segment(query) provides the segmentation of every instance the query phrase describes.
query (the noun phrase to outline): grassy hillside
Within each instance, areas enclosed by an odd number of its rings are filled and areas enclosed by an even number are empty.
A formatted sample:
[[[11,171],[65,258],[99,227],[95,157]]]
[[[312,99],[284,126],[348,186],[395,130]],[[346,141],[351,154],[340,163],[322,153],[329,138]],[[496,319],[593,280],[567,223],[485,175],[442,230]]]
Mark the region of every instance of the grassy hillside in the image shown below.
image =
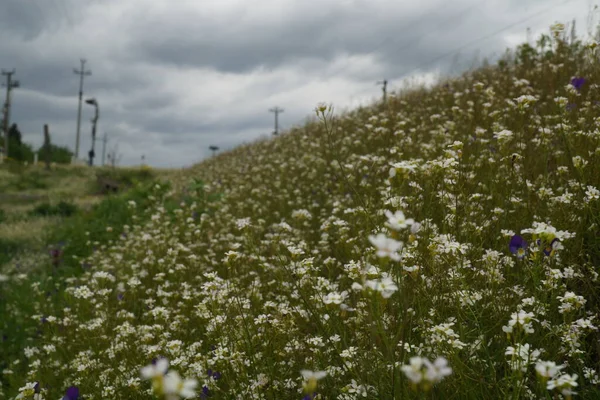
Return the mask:
[[[7,310],[35,322],[38,335],[4,370],[6,399],[19,393],[32,399],[35,383],[47,399],[77,392],[85,399],[134,399],[187,397],[225,399],[286,399],[431,398],[442,399],[599,397],[600,345],[598,338],[600,239],[600,117],[600,70],[597,53],[580,43],[567,43],[559,33],[536,49],[525,45],[495,66],[483,68],[430,89],[418,89],[388,97],[388,102],[338,116],[331,107],[318,105],[314,121],[274,139],[244,146],[213,158],[172,179],[172,191],[156,186],[128,204],[133,220],[121,229],[105,227],[114,234],[104,245],[88,237],[89,256],[76,260],[85,268],[65,280],[48,275],[43,287],[13,273],[1,285],[17,287],[29,297]]]
[[[134,181],[145,182],[151,179],[172,175],[174,171],[155,171],[137,168],[90,168],[86,166],[54,165],[50,170],[46,170],[43,165],[23,165],[15,163],[0,164],[0,273],[16,261],[22,266],[39,264],[42,256],[46,255],[48,237],[65,219],[74,215],[87,213],[106,196],[102,191],[101,181],[108,179],[122,184],[124,190],[133,185]]]

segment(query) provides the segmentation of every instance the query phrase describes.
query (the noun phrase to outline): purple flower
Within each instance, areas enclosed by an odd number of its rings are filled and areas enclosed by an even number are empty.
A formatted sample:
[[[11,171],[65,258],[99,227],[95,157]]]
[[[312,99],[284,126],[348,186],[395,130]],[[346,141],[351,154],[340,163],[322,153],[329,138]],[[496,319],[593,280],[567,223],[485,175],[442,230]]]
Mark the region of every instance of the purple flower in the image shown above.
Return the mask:
[[[70,386],[66,391],[65,396],[61,399],[64,400],[78,400],[79,396],[79,390],[77,386]]]
[[[200,398],[204,400],[210,397],[210,392],[208,387],[207,386],[203,386],[202,388],[202,392],[200,394]]]
[[[217,380],[221,378],[221,373],[217,371],[213,371],[212,369],[208,369],[207,371],[207,375],[215,380]]]
[[[527,243],[520,235],[514,235],[511,239],[509,245],[509,250],[520,259],[521,259],[526,255]]]
[[[61,248],[50,249],[50,257],[52,258],[52,262],[53,266],[57,267],[60,263],[62,259],[62,256],[63,252]]]
[[[117,298],[120,301],[122,301],[124,297],[124,293],[118,293]]]
[[[585,82],[585,78],[581,77],[575,77],[571,79],[571,84],[578,92],[584,84]]]
[[[574,103],[570,103],[566,105],[566,110],[569,111],[575,110],[577,107],[578,106]]]
[[[307,394],[301,399],[304,400],[312,400],[316,397],[317,393],[315,392],[311,394]]]
[[[549,245],[544,247],[543,250],[543,251],[546,256],[550,256],[552,255],[554,250],[560,247],[560,242],[558,238],[554,238]]]

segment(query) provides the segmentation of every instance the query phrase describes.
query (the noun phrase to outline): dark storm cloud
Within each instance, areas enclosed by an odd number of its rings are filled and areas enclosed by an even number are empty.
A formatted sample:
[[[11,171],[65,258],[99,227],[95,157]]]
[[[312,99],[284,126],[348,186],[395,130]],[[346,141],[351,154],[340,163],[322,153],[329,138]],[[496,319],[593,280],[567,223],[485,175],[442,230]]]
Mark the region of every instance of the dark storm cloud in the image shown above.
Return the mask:
[[[508,43],[505,34],[492,34],[509,24],[553,6],[548,0],[424,0],[419,2],[388,0],[273,1],[217,0],[189,1],[145,0],[0,0],[0,68],[18,70],[14,77],[22,83],[13,93],[12,121],[18,122],[27,140],[40,145],[42,124],[50,124],[53,141],[74,148],[79,80],[72,70],[80,67],[79,57],[88,58],[86,66],[93,74],[85,78],[84,98],[96,97],[100,105],[99,135],[109,133],[109,147],[119,144],[123,164],[139,164],[142,153],[153,166],[186,166],[211,154],[207,147],[213,143],[223,149],[267,135],[273,131],[273,114],[267,111],[276,104],[286,110],[280,117],[281,129],[302,123],[319,101],[333,102],[337,110],[362,104],[379,97],[382,89],[374,83],[387,77],[392,91],[408,76],[433,72],[443,75],[460,72],[486,57],[502,55]],[[587,0],[575,0],[571,3],[508,31],[514,38],[524,36],[527,25],[537,32],[559,19],[564,23],[577,14],[586,19]],[[80,157],[91,147],[90,122],[94,108],[83,104]]]
[[[297,10],[290,6],[288,10],[290,14],[282,12],[278,19],[259,23],[244,18],[250,8],[231,13],[218,20],[208,18],[200,12],[196,13],[181,9],[171,10],[171,23],[159,23],[164,14],[143,13],[140,19],[129,28],[129,34],[139,38],[135,50],[139,57],[150,62],[176,66],[210,67],[222,71],[240,73],[261,67],[272,69],[292,63],[298,59],[315,59],[325,62],[344,54],[369,54],[386,44],[400,41],[414,46],[414,38],[418,38],[433,28],[451,28],[462,22],[475,7],[467,2],[454,2],[456,10],[447,1],[427,5],[426,11],[405,7],[408,11],[395,14],[393,3],[388,4],[393,13],[385,13],[385,9],[374,9],[364,2],[358,2],[354,8],[341,3],[336,7],[301,7]]]
[[[25,41],[29,41],[34,39],[44,32],[53,29],[57,29],[61,23],[57,23],[59,16],[52,8],[33,0],[2,0],[0,3],[0,33],[5,40],[8,37],[12,39],[19,39]]]

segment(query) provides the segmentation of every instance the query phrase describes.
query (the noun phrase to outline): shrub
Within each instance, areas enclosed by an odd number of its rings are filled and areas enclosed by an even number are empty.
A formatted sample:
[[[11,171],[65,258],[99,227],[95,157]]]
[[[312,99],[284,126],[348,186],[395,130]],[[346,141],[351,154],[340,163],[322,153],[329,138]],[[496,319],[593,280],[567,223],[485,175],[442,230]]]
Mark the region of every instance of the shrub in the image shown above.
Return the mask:
[[[60,201],[57,205],[52,205],[48,202],[40,204],[33,209],[29,214],[33,216],[56,216],[69,217],[77,212],[78,208],[75,204],[68,202],[64,201]]]

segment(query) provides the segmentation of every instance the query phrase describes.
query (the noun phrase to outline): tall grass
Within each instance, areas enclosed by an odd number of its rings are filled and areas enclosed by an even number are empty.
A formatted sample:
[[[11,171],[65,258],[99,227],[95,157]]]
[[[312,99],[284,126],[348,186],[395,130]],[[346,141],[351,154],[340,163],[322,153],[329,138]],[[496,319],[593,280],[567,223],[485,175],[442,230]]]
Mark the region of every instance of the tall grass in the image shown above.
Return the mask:
[[[566,41],[562,26],[553,26],[553,36],[543,37],[535,48],[525,44],[500,63],[442,83],[432,89],[418,89],[388,97],[388,102],[338,116],[330,106],[318,105],[314,121],[277,138],[237,148],[190,169],[186,191],[148,195],[146,207],[131,202],[131,221],[117,229],[109,220],[88,235],[78,230],[71,239],[96,250],[75,259],[86,268],[79,274],[46,280],[56,290],[49,295],[38,285],[18,286],[22,279],[12,274],[4,284],[33,299],[28,310],[7,306],[6,317],[33,320],[41,335],[5,368],[5,396],[32,398],[36,381],[42,395],[54,398],[78,391],[84,399],[206,398],[225,399],[295,399],[420,398],[453,399],[510,398],[599,398],[600,344],[598,336],[600,237],[600,196],[599,63],[593,47]],[[105,245],[94,243],[109,227],[114,235]]]

